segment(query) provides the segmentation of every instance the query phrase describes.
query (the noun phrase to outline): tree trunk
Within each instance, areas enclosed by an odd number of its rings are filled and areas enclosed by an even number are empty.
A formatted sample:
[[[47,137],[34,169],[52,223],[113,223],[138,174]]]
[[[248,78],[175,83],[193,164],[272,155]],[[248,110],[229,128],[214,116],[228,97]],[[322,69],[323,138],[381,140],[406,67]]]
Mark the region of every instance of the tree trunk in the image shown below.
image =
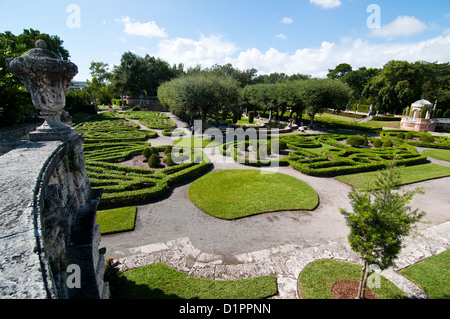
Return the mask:
[[[207,116],[206,110],[203,109],[202,112],[202,124],[201,133],[203,134],[205,130],[206,118],[206,114]]]
[[[365,297],[365,293],[369,271],[369,267],[367,262],[364,262],[364,265],[362,270],[360,283],[358,291],[358,293],[355,299],[364,299]]]
[[[312,129],[314,125],[314,120],[315,114],[311,115],[310,116],[310,123],[308,127],[308,129]]]

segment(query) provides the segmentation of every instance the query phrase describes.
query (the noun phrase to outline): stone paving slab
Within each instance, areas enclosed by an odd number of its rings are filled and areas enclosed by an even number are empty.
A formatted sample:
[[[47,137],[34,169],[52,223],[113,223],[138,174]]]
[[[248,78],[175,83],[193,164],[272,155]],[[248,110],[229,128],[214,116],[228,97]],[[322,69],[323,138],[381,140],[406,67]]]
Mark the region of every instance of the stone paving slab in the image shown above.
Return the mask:
[[[189,238],[181,238],[157,245],[149,245],[141,248],[141,253],[133,256],[118,259],[121,270],[129,270],[151,264],[162,262],[180,271],[197,277],[222,280],[248,278],[269,275],[276,275],[279,294],[274,299],[298,299],[297,282],[300,272],[311,262],[322,259],[333,259],[357,263],[361,263],[358,255],[352,251],[348,245],[331,242],[327,244],[313,247],[304,247],[297,245],[284,245],[269,249],[242,254],[235,256],[236,263],[226,263],[220,255],[213,255],[202,252],[193,246]],[[416,285],[401,275],[396,271],[446,250],[450,247],[450,221],[423,231],[421,236],[409,237],[405,240],[405,249],[401,252],[396,266],[380,273],[390,280],[406,293],[411,298],[428,298],[426,294]]]

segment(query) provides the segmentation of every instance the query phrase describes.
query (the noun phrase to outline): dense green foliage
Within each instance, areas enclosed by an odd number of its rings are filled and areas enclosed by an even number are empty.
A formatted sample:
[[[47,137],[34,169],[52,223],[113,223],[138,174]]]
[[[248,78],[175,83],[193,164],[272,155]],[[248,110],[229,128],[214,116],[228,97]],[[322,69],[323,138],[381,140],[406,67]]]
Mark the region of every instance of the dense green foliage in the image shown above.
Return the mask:
[[[335,69],[329,70],[328,77],[348,84],[352,90],[352,97],[354,101],[358,101],[365,104],[373,104],[376,110],[382,113],[401,114],[404,109],[415,101],[423,98],[433,102],[437,100],[439,109],[438,113],[442,115],[450,108],[450,63],[433,63],[421,61],[410,63],[406,61],[394,61],[387,62],[382,69],[368,69],[364,67],[354,71],[349,64],[345,63],[338,65]]]
[[[205,130],[206,117],[208,113],[221,109],[232,109],[236,107],[239,95],[239,86],[237,81],[233,78],[206,72],[201,72],[196,74],[184,76],[161,85],[158,90],[158,97],[162,104],[170,107],[170,111],[191,123],[196,113],[201,114],[202,126]]]

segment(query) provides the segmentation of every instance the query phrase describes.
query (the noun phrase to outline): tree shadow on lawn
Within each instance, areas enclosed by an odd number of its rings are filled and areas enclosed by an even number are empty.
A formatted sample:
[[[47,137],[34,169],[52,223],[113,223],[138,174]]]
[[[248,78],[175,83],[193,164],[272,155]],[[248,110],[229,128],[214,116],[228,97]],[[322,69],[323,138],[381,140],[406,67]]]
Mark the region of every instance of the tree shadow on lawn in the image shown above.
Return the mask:
[[[137,284],[133,281],[129,280],[125,277],[120,277],[109,283],[110,289],[111,294],[110,299],[184,299],[179,296],[175,294],[167,294],[163,291],[159,289],[153,289],[144,284]]]

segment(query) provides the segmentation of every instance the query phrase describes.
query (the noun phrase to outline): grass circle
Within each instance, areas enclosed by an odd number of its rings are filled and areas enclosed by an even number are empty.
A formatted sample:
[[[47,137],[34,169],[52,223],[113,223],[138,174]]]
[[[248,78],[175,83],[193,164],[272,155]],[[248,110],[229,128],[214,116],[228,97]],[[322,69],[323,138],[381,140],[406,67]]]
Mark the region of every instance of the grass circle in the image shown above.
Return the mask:
[[[279,211],[314,210],[319,205],[319,197],[315,190],[306,183],[295,178],[281,173],[265,174],[258,170],[226,170],[207,174],[193,183],[188,190],[189,197],[194,204],[206,213],[221,219],[231,220],[263,213]]]

